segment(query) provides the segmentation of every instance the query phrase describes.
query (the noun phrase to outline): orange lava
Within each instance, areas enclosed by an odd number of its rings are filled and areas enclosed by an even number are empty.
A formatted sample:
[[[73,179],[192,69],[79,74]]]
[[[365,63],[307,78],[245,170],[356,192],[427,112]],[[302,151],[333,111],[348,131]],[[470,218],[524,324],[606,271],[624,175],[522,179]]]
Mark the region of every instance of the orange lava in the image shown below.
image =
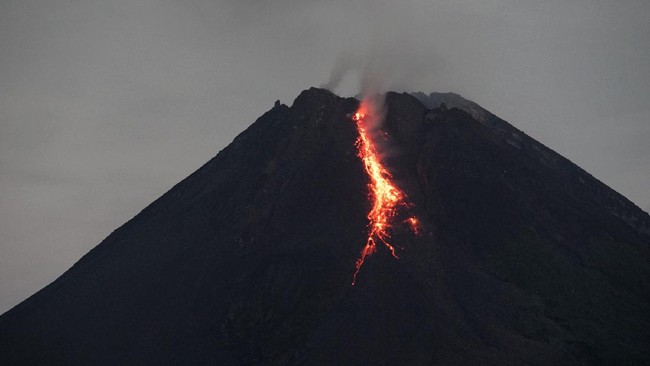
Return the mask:
[[[414,233],[414,234],[418,235],[420,234],[419,227],[419,220],[415,217],[411,217],[406,220],[406,221],[411,228],[411,229]]]
[[[399,205],[406,205],[406,196],[392,181],[392,176],[381,162],[377,150],[368,130],[368,119],[373,117],[368,115],[371,108],[370,102],[364,100],[357,111],[352,117],[356,124],[359,135],[357,143],[358,156],[362,159],[366,171],[370,179],[369,190],[373,205],[367,216],[369,223],[369,231],[366,244],[356,262],[356,267],[353,278],[352,285],[356,283],[356,278],[366,258],[376,252],[378,243],[384,244],[391,253],[394,258],[399,259],[394,246],[389,243],[391,223],[396,214],[396,210]],[[405,221],[410,226],[414,233],[418,234],[419,221],[416,217],[411,217]]]

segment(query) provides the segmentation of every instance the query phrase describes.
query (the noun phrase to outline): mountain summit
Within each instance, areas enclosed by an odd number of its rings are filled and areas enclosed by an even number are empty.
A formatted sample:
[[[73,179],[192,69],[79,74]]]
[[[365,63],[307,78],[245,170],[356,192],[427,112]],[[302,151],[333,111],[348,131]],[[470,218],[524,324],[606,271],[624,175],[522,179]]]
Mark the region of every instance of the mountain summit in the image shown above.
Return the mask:
[[[384,126],[378,135],[386,138],[382,160],[420,222],[417,236],[397,224],[390,233],[398,258],[380,244],[359,270],[354,287],[351,282],[368,234],[369,181],[355,144],[359,135],[352,117],[360,101],[313,88],[302,92],[291,107],[278,103],[207,163],[106,238],[56,281],[0,317],[0,365],[523,365],[650,364],[650,217],[632,203],[556,153],[474,103],[454,94],[386,94]]]

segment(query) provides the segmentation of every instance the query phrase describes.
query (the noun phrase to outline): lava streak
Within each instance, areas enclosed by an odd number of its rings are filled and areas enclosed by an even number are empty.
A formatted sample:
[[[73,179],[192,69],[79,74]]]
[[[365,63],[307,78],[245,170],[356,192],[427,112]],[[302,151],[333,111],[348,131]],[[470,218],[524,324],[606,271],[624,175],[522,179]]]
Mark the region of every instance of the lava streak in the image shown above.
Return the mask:
[[[376,252],[378,243],[385,245],[395,259],[399,259],[394,246],[389,243],[391,223],[396,214],[398,205],[408,206],[406,202],[406,195],[391,181],[393,177],[381,162],[375,145],[369,132],[368,119],[378,117],[369,115],[374,109],[371,101],[364,100],[352,118],[356,123],[359,136],[356,143],[359,156],[362,160],[366,171],[370,179],[370,197],[373,202],[373,206],[367,216],[369,223],[369,230],[366,243],[357,261],[352,283],[354,285],[358,274],[366,258]],[[406,220],[414,233],[418,233],[419,222],[414,216]]]

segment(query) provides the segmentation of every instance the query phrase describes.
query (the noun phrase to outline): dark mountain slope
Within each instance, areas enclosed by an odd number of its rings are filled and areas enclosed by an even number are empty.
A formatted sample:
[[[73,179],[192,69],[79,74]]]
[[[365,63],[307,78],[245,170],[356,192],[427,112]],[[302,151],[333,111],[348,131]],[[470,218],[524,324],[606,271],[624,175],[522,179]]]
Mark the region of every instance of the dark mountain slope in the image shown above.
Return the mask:
[[[608,208],[610,212],[645,234],[650,234],[650,222],[646,213],[624,197],[608,187],[577,166],[500,118],[486,110],[476,103],[468,100],[455,93],[431,93],[427,95],[420,92],[411,94],[430,109],[434,109],[444,103],[446,107],[462,109],[482,124],[488,127],[504,141],[547,166],[552,167],[556,172],[564,177],[570,183],[575,184],[577,180],[581,186],[578,190],[589,190],[594,194],[591,198],[596,199],[598,203]]]
[[[416,237],[396,226],[392,241],[402,248],[398,262],[382,249],[367,260],[354,287],[350,287],[354,263],[366,239],[367,179],[353,145],[357,134],[349,116],[359,104],[354,98],[343,99],[321,89],[303,91],[291,107],[276,105],[213,159],[112,234],[51,285],[0,317],[0,364],[351,364],[478,364],[641,364],[650,362],[650,281],[648,215],[577,167],[523,134],[518,141],[506,121],[498,126],[482,123],[460,109],[431,109],[410,95],[388,93],[386,125],[392,153],[386,160],[423,223],[422,234]]]

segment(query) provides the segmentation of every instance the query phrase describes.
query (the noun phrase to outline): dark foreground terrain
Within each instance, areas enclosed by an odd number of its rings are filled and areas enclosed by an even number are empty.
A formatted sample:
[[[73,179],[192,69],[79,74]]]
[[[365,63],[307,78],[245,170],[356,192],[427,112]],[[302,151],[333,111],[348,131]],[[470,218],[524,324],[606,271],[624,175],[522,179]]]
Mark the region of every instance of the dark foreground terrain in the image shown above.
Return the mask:
[[[355,149],[356,130],[348,115],[356,110],[358,100],[340,98],[325,90],[311,89],[300,94],[291,107],[277,103],[214,158],[113,233],[52,284],[0,317],[0,365],[609,365],[650,365],[650,216],[575,165],[477,105],[454,94],[388,94],[385,129],[389,134],[387,162],[423,224],[420,237],[395,226],[392,240],[399,248],[400,261],[392,258],[383,246],[364,263],[355,287],[350,284],[357,258],[366,240],[368,180]]]

